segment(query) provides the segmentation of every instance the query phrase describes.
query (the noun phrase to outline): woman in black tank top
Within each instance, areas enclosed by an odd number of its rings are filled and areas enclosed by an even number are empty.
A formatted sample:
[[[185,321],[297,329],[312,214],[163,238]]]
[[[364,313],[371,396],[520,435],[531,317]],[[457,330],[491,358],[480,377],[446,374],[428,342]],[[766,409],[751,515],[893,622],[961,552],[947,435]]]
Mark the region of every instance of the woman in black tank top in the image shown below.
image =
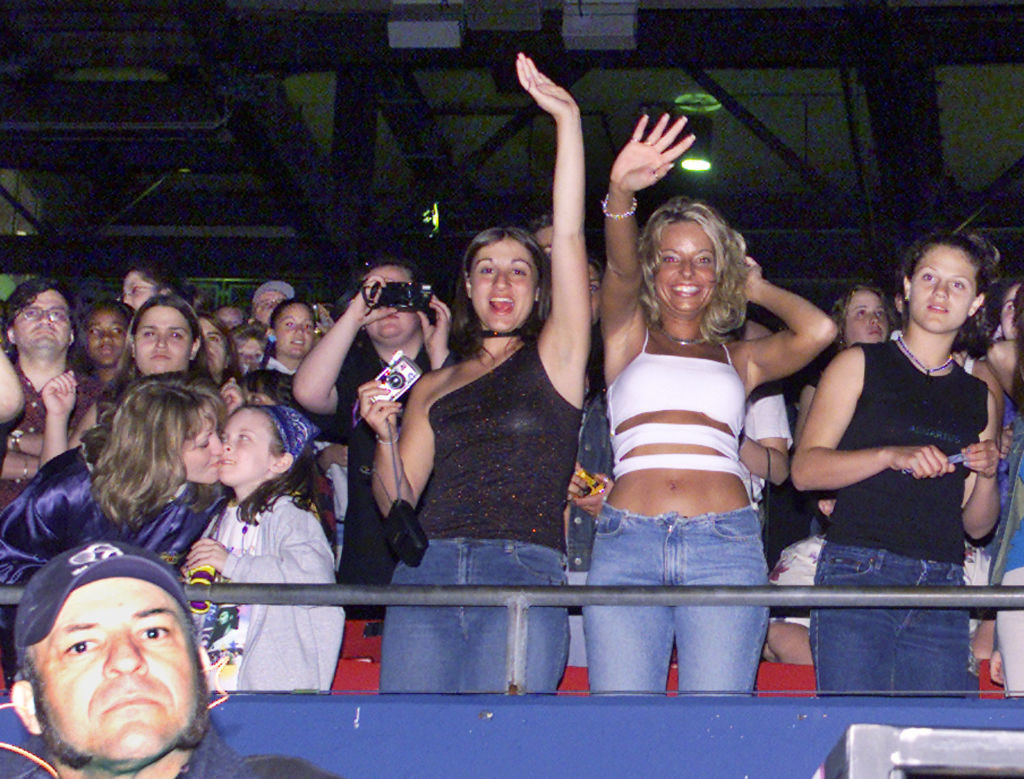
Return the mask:
[[[798,489],[838,489],[825,546],[820,556],[815,582],[823,585],[935,586],[963,584],[963,533],[978,539],[989,531],[998,517],[999,501],[995,472],[998,461],[996,403],[982,382],[966,374],[950,355],[954,340],[963,328],[979,326],[985,292],[998,270],[998,252],[981,237],[968,234],[934,234],[917,241],[903,258],[905,328],[894,341],[853,347],[839,354],[823,373],[793,459],[792,477]],[[822,609],[812,611],[811,642],[819,688],[824,691],[962,691],[968,687],[968,614],[967,610],[908,609]]]
[[[550,259],[529,233],[517,228],[492,228],[477,235],[466,251],[453,309],[453,349],[463,361],[425,376],[414,386],[405,411],[400,438],[395,437],[399,404],[382,400],[382,387],[374,381],[360,387],[360,409],[365,421],[378,434],[373,492],[385,514],[398,497],[420,507],[420,520],[431,542],[418,568],[399,563],[392,581],[397,584],[540,585],[564,583],[562,512],[566,487],[572,471],[589,346],[590,315],[587,264],[583,234],[583,145],[579,111],[570,94],[539,73],[531,60],[519,54],[517,69],[521,85],[556,122],[557,146],[553,192],[553,239]],[[456,692],[507,691],[505,608],[391,608],[386,615],[382,652],[382,691]],[[531,608],[529,614],[526,685],[528,691],[554,691],[564,669],[568,643],[567,609]],[[396,486],[393,451],[397,448],[399,482]]]

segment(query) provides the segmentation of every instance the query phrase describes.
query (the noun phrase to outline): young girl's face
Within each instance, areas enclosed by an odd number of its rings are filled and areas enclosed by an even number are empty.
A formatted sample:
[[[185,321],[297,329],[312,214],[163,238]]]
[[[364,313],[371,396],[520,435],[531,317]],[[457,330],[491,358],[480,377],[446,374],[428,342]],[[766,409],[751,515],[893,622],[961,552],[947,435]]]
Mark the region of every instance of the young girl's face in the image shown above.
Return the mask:
[[[929,248],[918,262],[912,278],[904,280],[904,287],[908,302],[911,321],[929,332],[955,332],[984,303],[984,294],[977,294],[976,268],[967,255],[959,249],[942,244]]]
[[[238,355],[243,368],[246,373],[258,369],[263,355],[264,347],[256,338],[249,338],[237,344]]]
[[[219,378],[226,367],[228,355],[228,347],[223,335],[219,328],[206,318],[201,318],[200,323],[204,339],[208,364],[211,373],[215,378]]]
[[[223,452],[221,456],[219,471],[221,483],[233,489],[237,500],[244,500],[263,483],[287,471],[293,458],[287,454],[275,454],[273,450],[275,438],[272,422],[266,413],[251,408],[241,408],[228,419],[223,436]]]
[[[857,344],[882,342],[888,338],[888,323],[883,302],[879,296],[870,290],[862,289],[853,293],[847,306],[843,330],[843,343],[848,346]]]
[[[315,323],[310,309],[305,304],[297,303],[285,307],[278,317],[274,327],[276,339],[277,357],[283,361],[301,361],[312,349],[314,338]]]
[[[538,297],[538,274],[529,250],[521,243],[511,238],[505,238],[492,244],[480,248],[473,259],[466,281],[467,293],[483,328],[500,332],[507,332],[515,329],[527,321]]]
[[[141,375],[148,375],[187,370],[191,360],[195,358],[201,343],[192,332],[189,322],[181,312],[170,306],[156,305],[146,311],[138,323],[132,341],[132,349],[136,365]]]

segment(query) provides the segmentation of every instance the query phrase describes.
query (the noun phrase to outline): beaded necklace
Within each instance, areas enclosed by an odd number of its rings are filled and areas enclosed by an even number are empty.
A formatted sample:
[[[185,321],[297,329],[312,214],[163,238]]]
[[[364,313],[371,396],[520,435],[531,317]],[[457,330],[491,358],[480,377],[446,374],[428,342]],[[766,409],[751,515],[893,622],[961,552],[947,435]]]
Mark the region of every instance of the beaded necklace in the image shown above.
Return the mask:
[[[897,335],[894,339],[902,352],[912,363],[916,367],[927,376],[931,376],[940,372],[946,369],[952,365],[954,361],[952,354],[948,357],[946,361],[939,366],[934,368],[928,368],[914,355],[904,341],[901,335]]]

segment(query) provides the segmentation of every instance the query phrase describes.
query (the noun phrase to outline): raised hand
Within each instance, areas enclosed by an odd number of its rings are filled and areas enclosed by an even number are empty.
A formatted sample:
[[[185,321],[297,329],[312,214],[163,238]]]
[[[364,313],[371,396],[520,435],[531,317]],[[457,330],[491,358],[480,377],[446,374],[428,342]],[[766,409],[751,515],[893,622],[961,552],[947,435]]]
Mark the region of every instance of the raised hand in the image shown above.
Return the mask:
[[[435,323],[431,323],[429,318],[425,312],[417,311],[419,317],[423,334],[424,347],[430,359],[432,369],[437,371],[448,357],[449,351],[448,343],[451,326],[451,311],[439,298],[432,294],[428,305],[435,313]]]
[[[686,125],[686,117],[681,117],[669,126],[669,115],[665,113],[645,136],[649,119],[647,115],[642,116],[635,127],[630,140],[622,149],[613,164],[610,176],[611,184],[622,191],[636,192],[652,185],[666,175],[673,165],[694,142],[695,138],[691,133],[676,142]]]
[[[578,106],[569,92],[556,84],[549,78],[539,71],[533,61],[523,53],[519,53],[516,62],[517,75],[522,86],[542,109],[553,116],[557,120],[564,118],[571,118],[578,115]]]
[[[77,396],[77,382],[73,372],[69,370],[48,380],[41,389],[40,393],[46,412],[57,417],[70,417],[75,405]]]
[[[758,294],[761,288],[767,283],[763,275],[763,270],[759,263],[751,257],[747,255],[745,262],[747,269],[747,275],[745,281],[745,295],[750,302],[759,303],[760,301]]]

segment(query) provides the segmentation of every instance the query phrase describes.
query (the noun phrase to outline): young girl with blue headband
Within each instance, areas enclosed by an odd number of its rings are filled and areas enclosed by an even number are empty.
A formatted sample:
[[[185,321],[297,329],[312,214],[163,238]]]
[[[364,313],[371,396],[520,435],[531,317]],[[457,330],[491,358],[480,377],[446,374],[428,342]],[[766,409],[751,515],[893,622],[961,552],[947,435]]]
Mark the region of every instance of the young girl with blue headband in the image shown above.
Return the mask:
[[[245,406],[233,412],[224,429],[224,450],[219,469],[221,483],[233,490],[236,498],[208,527],[204,537],[192,546],[184,567],[192,576],[198,570],[235,583],[334,584],[334,566],[330,546],[313,507],[313,462],[310,443],[319,430],[301,414],[286,405]],[[344,624],[344,611],[337,607],[243,605],[217,604],[208,608],[198,603],[201,638],[213,662],[226,658],[219,679],[225,690],[262,690],[329,689],[337,662]]]

